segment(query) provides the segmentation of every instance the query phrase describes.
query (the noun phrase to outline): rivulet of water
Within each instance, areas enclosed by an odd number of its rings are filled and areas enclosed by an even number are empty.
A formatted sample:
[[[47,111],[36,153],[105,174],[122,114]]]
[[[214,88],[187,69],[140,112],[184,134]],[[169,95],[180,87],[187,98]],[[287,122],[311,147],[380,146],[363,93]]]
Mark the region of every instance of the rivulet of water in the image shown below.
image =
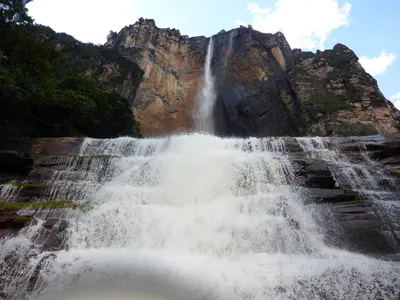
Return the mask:
[[[229,32],[228,39],[228,45],[225,57],[224,58],[224,69],[226,68],[230,55],[231,55],[234,41],[233,42],[234,35],[235,37],[237,33],[236,29],[233,29],[233,30]],[[225,73],[225,70],[224,71]]]
[[[324,245],[321,232],[294,186],[296,178],[282,139],[224,139],[209,135],[195,134],[156,139],[141,139],[122,138],[105,140],[85,139],[79,157],[73,158],[68,168],[57,174],[51,183],[69,186],[68,193],[74,199],[90,205],[89,210],[68,217],[70,224],[67,250],[38,254],[31,259],[5,292],[13,299],[64,299],[166,299],[170,300],[209,299],[239,300],[292,299],[398,299],[400,266],[394,262],[385,262],[339,250],[331,249]],[[1,243],[0,259],[9,251],[20,251],[14,238]],[[73,163],[83,157],[96,157],[104,162],[86,164],[78,171]],[[27,234],[20,247],[27,251],[29,239]]]
[[[213,116],[213,109],[215,104],[216,98],[216,93],[214,83],[214,77],[212,73],[211,65],[213,56],[214,45],[213,38],[211,37],[208,44],[207,51],[204,68],[203,84],[200,92],[197,98],[197,109],[194,116],[196,129],[198,131],[208,133],[214,133],[215,127]]]

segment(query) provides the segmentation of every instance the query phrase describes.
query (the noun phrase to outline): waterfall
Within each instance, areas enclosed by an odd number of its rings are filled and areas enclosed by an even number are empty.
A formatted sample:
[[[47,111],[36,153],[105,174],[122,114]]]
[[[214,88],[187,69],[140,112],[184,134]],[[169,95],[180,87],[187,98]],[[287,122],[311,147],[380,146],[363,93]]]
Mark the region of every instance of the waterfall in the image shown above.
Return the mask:
[[[211,66],[213,55],[213,51],[214,47],[213,38],[211,37],[208,45],[204,69],[204,75],[202,88],[198,96],[197,101],[197,110],[195,113],[195,120],[196,130],[202,132],[210,133],[214,133],[215,127],[214,129],[213,110],[216,99],[216,94],[214,84],[214,78],[212,74],[212,70]]]
[[[312,137],[314,138],[296,138],[303,150],[307,152],[309,158],[326,162],[334,176],[339,186],[350,189],[359,193],[363,200],[369,201],[376,209],[375,211],[379,214],[382,220],[386,220],[386,226],[389,242],[393,244],[397,247],[400,247],[400,234],[394,235],[395,232],[400,233],[400,224],[397,219],[400,212],[400,203],[398,200],[398,194],[395,193],[396,189],[395,183],[393,179],[389,177],[387,173],[368,157],[367,152],[361,142],[361,149],[363,164],[360,163],[359,158],[356,162],[352,162],[351,159],[342,153],[335,142],[333,138]]]
[[[233,38],[236,34],[236,29],[234,29],[229,33],[228,40],[228,47],[224,60],[224,73],[228,62],[228,60],[231,54],[233,45]]]
[[[315,222],[303,196],[299,191],[295,172],[283,139],[279,138],[224,139],[208,135],[194,134],[155,139],[85,139],[78,155],[64,158],[63,165],[48,182],[61,188],[51,193],[53,199],[69,199],[89,206],[89,210],[73,214],[67,211],[65,217],[70,223],[66,250],[39,253],[35,250],[31,242],[37,234],[40,222],[20,236],[0,241],[0,262],[5,262],[10,253],[16,252],[26,259],[19,262],[24,266],[4,291],[12,299],[24,299],[28,286],[30,299],[176,299],[181,300],[194,299],[258,300],[271,299],[397,299],[400,289],[398,278],[400,267],[398,263],[378,260],[365,256],[327,247],[323,241],[323,232]],[[311,150],[309,155],[320,155],[326,158],[327,148],[313,139],[299,139],[300,145]],[[52,218],[51,212],[46,212],[46,218]],[[1,274],[0,279],[8,279]]]

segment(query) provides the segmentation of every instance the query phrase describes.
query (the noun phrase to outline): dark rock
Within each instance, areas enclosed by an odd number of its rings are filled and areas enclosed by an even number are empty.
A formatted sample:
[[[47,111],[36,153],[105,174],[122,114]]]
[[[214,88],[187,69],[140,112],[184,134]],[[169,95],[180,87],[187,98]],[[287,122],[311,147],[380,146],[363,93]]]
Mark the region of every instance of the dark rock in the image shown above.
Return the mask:
[[[51,228],[59,222],[59,220],[57,219],[50,219],[46,221],[43,225],[43,226],[47,228]]]
[[[306,172],[317,173],[324,173],[322,174],[330,173],[330,171],[326,163],[319,161],[313,161],[305,168]]]
[[[43,224],[44,229],[40,233],[38,237],[35,242],[41,246],[42,251],[56,251],[60,250],[64,248],[67,235],[66,230],[69,224],[64,220],[50,219]]]
[[[28,153],[23,153],[12,151],[0,151],[0,173],[19,174],[24,174],[28,173],[32,168],[33,164],[33,160]]]
[[[42,251],[56,251],[60,250],[63,241],[63,237],[57,233],[55,232],[50,232],[49,234],[45,236],[45,240],[42,246]]]
[[[9,212],[1,212],[0,210],[0,228],[3,229],[20,229],[26,226],[32,222],[33,218],[30,216],[22,216],[15,213]]]
[[[336,183],[332,176],[317,176],[309,175],[308,174],[307,179],[304,184],[304,186],[312,188],[328,189],[332,189],[336,188]]]
[[[360,198],[359,197],[358,193],[354,191],[346,191],[342,189],[325,189],[315,188],[311,188],[304,191],[304,196],[306,200],[305,203],[332,203],[343,202],[354,201]]]

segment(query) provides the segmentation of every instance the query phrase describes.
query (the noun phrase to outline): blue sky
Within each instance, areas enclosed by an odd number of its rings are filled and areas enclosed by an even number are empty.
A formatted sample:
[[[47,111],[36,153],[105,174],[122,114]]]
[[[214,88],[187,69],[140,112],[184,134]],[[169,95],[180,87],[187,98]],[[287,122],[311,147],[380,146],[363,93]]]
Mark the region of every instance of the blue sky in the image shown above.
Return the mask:
[[[252,24],[255,29],[265,32],[282,31],[293,48],[301,48],[305,50],[330,49],[339,41],[355,51],[365,69],[378,80],[378,84],[385,96],[400,108],[400,41],[397,36],[400,31],[400,1],[396,0],[204,0],[200,1],[180,0],[115,0],[111,1],[95,0],[35,0],[28,6],[30,13],[38,23],[50,26],[56,31],[67,32],[83,42],[104,43],[110,30],[118,31],[126,25],[132,24],[140,17],[155,19],[157,26],[175,28],[190,36],[204,35],[209,36],[218,32],[222,29],[228,30],[242,24]]]

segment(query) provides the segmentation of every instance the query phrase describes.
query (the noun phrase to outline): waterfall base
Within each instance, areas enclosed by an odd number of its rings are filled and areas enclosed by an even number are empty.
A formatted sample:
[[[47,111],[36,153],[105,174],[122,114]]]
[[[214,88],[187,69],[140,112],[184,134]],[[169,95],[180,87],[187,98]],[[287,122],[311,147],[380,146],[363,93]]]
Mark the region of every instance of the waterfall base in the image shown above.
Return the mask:
[[[0,202],[0,298],[9,299],[104,299],[108,298],[199,299],[395,299],[400,292],[398,252],[400,253],[399,232],[400,134],[350,138],[299,138],[223,139],[212,136],[196,134],[166,138],[138,140],[127,138],[108,140],[78,139],[39,139],[20,149],[13,144],[14,155],[26,160],[22,169],[2,169]]]

